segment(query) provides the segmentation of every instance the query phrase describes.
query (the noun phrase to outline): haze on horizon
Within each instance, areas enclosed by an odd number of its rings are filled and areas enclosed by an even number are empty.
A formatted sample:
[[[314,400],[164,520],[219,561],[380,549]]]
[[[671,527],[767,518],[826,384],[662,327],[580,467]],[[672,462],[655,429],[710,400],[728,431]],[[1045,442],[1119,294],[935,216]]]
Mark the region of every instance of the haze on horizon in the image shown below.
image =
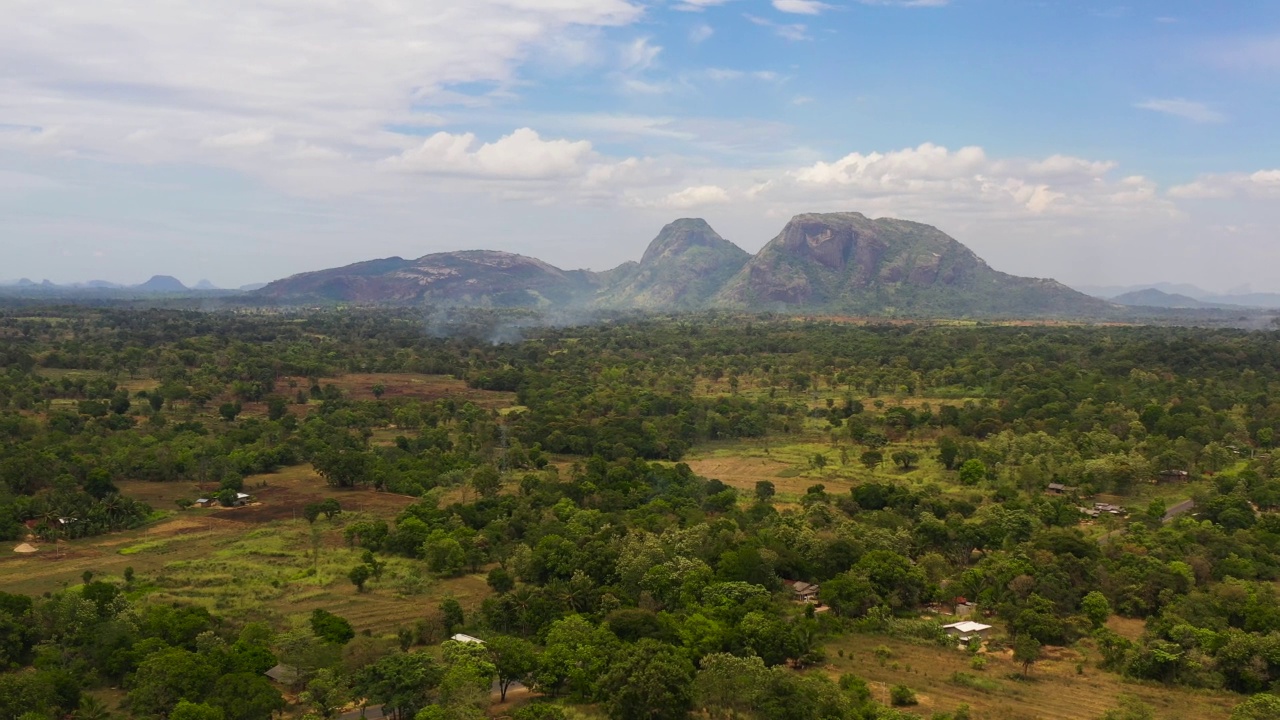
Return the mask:
[[[1280,141],[1280,4],[1258,0],[1219,5],[1188,0],[1030,3],[1010,0],[485,0],[316,4],[296,0],[42,2],[7,0],[0,41],[0,279],[141,282],[155,273],[230,287],[373,258],[476,248],[516,251],[568,268],[605,269],[638,257],[662,225],[677,217],[703,216],[725,237],[754,253],[796,213],[846,210],[931,223],[966,244],[998,270],[1080,284],[1192,283],[1214,290],[1280,291]]]

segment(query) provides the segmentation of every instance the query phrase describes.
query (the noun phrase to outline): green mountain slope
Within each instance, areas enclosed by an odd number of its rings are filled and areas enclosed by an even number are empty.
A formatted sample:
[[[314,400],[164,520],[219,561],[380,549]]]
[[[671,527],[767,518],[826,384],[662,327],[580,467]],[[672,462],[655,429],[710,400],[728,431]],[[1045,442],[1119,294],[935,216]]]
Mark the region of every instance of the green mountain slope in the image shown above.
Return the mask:
[[[1016,277],[993,270],[964,245],[931,226],[897,219],[869,219],[858,212],[798,215],[718,292],[711,302],[718,306],[744,309],[807,310],[859,314],[937,315],[951,317],[1004,315],[1013,316],[1095,316],[1109,314],[1114,306],[1050,280]]]
[[[639,263],[629,262],[610,272],[596,299],[597,306],[613,308],[674,309],[694,309],[703,307],[725,282],[741,269],[751,257],[749,253],[718,235],[705,220],[685,218],[667,224],[650,244]]]

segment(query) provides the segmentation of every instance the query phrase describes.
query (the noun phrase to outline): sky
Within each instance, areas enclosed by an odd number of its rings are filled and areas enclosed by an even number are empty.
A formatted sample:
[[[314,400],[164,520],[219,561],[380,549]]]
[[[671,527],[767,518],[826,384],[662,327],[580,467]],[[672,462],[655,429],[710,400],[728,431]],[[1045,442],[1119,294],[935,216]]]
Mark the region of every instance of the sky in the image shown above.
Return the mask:
[[[1280,4],[1272,0],[1156,0],[1123,4],[1082,0],[258,0],[0,0],[0,279],[139,282],[157,273],[233,287],[373,258],[481,248],[530,254],[564,268],[606,269],[639,256],[665,222],[699,216],[749,252],[759,250],[798,212],[852,211],[931,223],[969,246],[998,270],[1082,285],[1190,282],[1212,290],[1280,291]]]

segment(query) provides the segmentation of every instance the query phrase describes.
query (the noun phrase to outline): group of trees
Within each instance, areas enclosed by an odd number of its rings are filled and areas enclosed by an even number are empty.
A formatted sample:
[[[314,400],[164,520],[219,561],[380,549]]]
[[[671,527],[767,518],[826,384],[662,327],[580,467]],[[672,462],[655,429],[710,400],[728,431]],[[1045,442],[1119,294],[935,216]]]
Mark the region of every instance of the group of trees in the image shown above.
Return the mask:
[[[486,637],[485,645],[446,643],[442,660],[419,648],[426,635],[406,629],[395,641],[364,637],[337,615],[317,611],[306,630],[276,635],[261,626],[234,627],[193,609],[124,602],[117,587],[99,582],[39,599],[6,598],[0,614],[0,660],[27,671],[0,673],[0,703],[51,702],[49,716],[74,712],[86,687],[123,682],[130,712],[144,718],[264,718],[283,701],[260,673],[279,660],[299,670],[297,691],[322,718],[356,698],[417,719],[477,717],[495,680],[503,693],[517,680],[557,699],[600,703],[616,718],[679,718],[696,709],[711,717],[891,718],[858,680],[794,672],[822,660],[825,639],[857,629],[908,627],[915,637],[938,639],[937,624],[893,625],[927,602],[966,597],[995,612],[1019,661],[1032,664],[1043,646],[1093,641],[1106,669],[1146,680],[1259,694],[1280,684],[1280,621],[1273,584],[1280,572],[1280,481],[1270,453],[1280,416],[1279,338],[1270,333],[1158,328],[871,327],[744,318],[640,318],[575,328],[531,328],[521,342],[491,343],[494,318],[483,313],[431,331],[409,312],[340,311],[274,315],[29,308],[0,318],[6,340],[0,364],[0,536],[81,536],[138,526],[151,510],[117,492],[123,480],[201,481],[234,491],[250,476],[309,461],[337,497],[304,508],[305,520],[334,522],[364,555],[348,576],[356,591],[372,590],[389,554],[409,558],[440,578],[486,572],[491,592],[465,619],[457,602],[440,608],[438,626]],[[678,460],[699,442],[737,438],[768,446],[789,436],[831,447],[809,456],[808,472],[859,477],[852,491],[830,492],[820,481],[784,507],[769,480],[746,492],[697,475]],[[1156,502],[1100,542],[1081,533],[1075,501],[1042,493],[1049,482],[1123,494],[1167,471],[1184,471],[1196,482],[1197,515],[1169,519]],[[449,373],[477,390],[515,393],[508,411],[450,396],[406,396],[379,383],[371,397],[344,393],[332,378],[351,371]],[[393,519],[343,513],[340,493],[355,487],[423,497]],[[819,582],[827,614],[794,602],[782,580]],[[1147,633],[1135,642],[1105,629],[1111,613],[1147,619]],[[941,482],[906,484],[925,467]],[[457,502],[441,503],[436,488],[457,488]],[[232,697],[253,698],[252,711],[232,709]]]

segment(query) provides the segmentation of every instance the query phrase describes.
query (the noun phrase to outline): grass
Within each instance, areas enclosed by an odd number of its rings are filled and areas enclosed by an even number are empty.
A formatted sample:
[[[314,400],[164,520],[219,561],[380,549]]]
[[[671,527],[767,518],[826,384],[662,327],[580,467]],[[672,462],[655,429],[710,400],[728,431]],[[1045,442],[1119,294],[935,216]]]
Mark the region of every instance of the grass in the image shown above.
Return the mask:
[[[1032,667],[1029,680],[1020,679],[1021,666],[1013,661],[1008,651],[987,654],[987,668],[978,672],[970,666],[970,656],[966,651],[941,649],[935,645],[919,645],[896,638],[868,635],[851,635],[827,644],[828,664],[819,670],[834,677],[849,672],[868,680],[878,700],[885,701],[888,688],[902,683],[917,693],[924,716],[937,712],[951,712],[964,703],[973,709],[973,716],[985,720],[1094,720],[1116,705],[1121,695],[1134,695],[1155,708],[1155,716],[1164,720],[1225,720],[1241,697],[1226,693],[1214,693],[1127,682],[1121,677],[1096,669],[1079,651],[1063,648],[1047,648],[1043,658]],[[890,658],[883,660],[874,653],[878,646],[890,648]],[[1083,662],[1083,672],[1075,670]]]
[[[411,625],[446,596],[455,597],[471,613],[489,592],[483,573],[442,580],[429,579],[416,561],[390,557],[383,577],[368,584],[368,592],[359,594],[347,578],[348,571],[360,562],[360,551],[347,547],[341,533],[345,524],[365,516],[391,519],[414,498],[369,491],[339,491],[328,488],[309,466],[298,466],[276,474],[250,477],[246,483],[262,504],[246,508],[172,511],[165,518],[142,529],[62,543],[55,549],[46,545],[33,557],[12,556],[0,559],[0,583],[7,591],[38,594],[78,584],[85,569],[100,577],[121,580],[126,567],[135,568],[135,594],[150,602],[181,602],[201,605],[219,614],[239,620],[264,620],[285,627],[319,606],[348,618],[357,630],[383,634]],[[192,483],[122,482],[122,491],[160,507],[173,508],[175,499],[195,497],[200,489]],[[348,510],[331,522],[321,518],[315,525],[318,557],[313,554],[312,528],[300,516],[301,505],[332,495]]]

